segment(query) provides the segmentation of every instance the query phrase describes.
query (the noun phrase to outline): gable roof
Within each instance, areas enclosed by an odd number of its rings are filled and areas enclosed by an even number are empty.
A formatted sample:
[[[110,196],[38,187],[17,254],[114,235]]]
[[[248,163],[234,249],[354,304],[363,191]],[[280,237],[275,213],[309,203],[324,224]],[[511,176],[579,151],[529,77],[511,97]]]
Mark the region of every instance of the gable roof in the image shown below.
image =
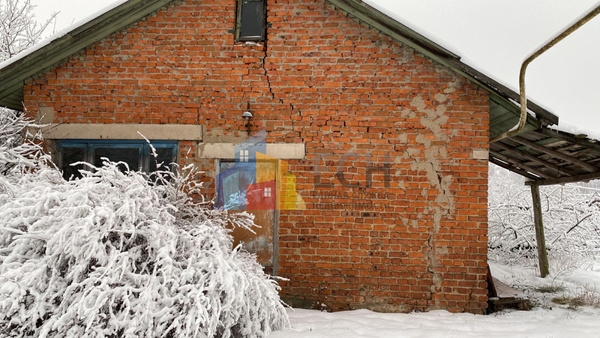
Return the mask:
[[[593,139],[577,137],[572,134],[553,131],[546,126],[558,124],[558,117],[535,103],[528,101],[529,114],[526,125],[521,134],[490,144],[490,161],[529,178],[541,184],[549,184],[570,182],[600,178],[600,145]],[[142,19],[169,4],[175,0],[122,0],[121,4],[74,28],[46,43],[39,45],[0,64],[0,105],[18,110],[22,110],[23,94],[23,86],[31,78],[57,65],[71,56],[104,38]],[[409,46],[442,65],[470,80],[485,89],[490,94],[490,138],[508,131],[517,124],[520,116],[519,95],[514,91],[480,71],[462,62],[459,56],[360,0],[327,0],[338,8],[405,45]]]
[[[37,75],[52,68],[72,55],[90,46],[104,38],[134,23],[160,9],[175,0],[129,0],[86,22],[49,41],[45,41],[31,48],[0,64],[0,105],[17,110],[23,110],[23,86],[28,80]]]
[[[22,109],[24,83],[29,79],[55,66],[72,55],[90,46],[100,40],[120,30],[171,3],[174,0],[129,0],[114,8],[67,32],[39,48],[32,50],[0,64],[0,78],[4,79],[0,85],[0,105],[18,110]],[[520,114],[518,105],[519,97],[517,93],[479,71],[460,61],[460,57],[406,26],[360,0],[327,0],[337,7],[396,40],[409,46],[476,83],[488,91],[492,100],[491,109],[491,122],[490,131],[492,136],[503,133],[516,125]],[[543,125],[558,124],[558,117],[529,100],[528,108],[538,119],[528,119],[527,131]]]

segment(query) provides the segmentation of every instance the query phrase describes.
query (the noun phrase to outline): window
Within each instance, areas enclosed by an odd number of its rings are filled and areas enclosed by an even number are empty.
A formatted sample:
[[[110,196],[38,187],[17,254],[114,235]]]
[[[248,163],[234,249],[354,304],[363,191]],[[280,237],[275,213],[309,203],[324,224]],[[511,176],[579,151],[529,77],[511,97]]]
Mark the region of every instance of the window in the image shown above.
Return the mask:
[[[240,154],[239,159],[240,157],[240,162],[248,162],[249,158],[249,151],[247,150],[240,150]]]
[[[177,142],[161,141],[152,141],[151,143],[157,154],[156,159],[152,154],[151,146],[145,141],[88,140],[65,140],[61,141],[57,141],[58,161],[63,171],[64,179],[81,178],[80,169],[89,169],[80,164],[73,167],[71,164],[77,162],[87,162],[98,167],[102,165],[103,158],[107,158],[114,162],[122,162],[126,164],[120,164],[120,170],[124,171],[128,169],[136,171],[141,171],[149,173],[159,170],[170,170],[169,165],[175,161],[177,150]]]
[[[266,12],[265,0],[238,0],[236,33],[236,39],[239,41],[250,41],[259,42],[265,40]]]

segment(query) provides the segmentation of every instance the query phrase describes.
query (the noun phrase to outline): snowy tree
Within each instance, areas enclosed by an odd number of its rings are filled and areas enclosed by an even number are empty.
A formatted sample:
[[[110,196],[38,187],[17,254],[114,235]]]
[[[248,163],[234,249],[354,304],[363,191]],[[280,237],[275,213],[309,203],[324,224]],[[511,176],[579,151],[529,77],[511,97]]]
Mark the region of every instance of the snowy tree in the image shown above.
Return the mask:
[[[551,264],[560,269],[580,267],[600,255],[600,188],[597,181],[593,182],[540,187],[546,242]],[[506,263],[527,263],[537,261],[537,244],[535,235],[531,191],[524,183],[524,179],[501,168],[492,165],[490,172],[489,213],[489,256],[491,260]]]
[[[32,5],[30,0],[0,0],[0,62],[12,57],[24,50],[32,46],[39,41],[43,33],[53,24],[58,13],[52,14],[49,19],[42,23],[37,22],[33,13],[34,5]]]
[[[0,111],[0,175],[4,176],[4,180],[20,178],[22,173],[28,172],[32,168],[42,165],[48,165],[50,161],[50,157],[43,153],[42,149],[37,141],[40,140],[39,127],[26,120],[25,120],[20,112],[5,109]],[[2,184],[0,186],[0,193],[4,193]],[[33,130],[34,134],[30,134]]]
[[[51,14],[50,18],[43,23],[36,22],[33,10],[35,6],[31,4],[31,0],[0,0],[0,62],[4,61],[33,46],[42,36],[55,21],[58,12]],[[4,107],[0,107],[0,126],[9,126],[14,124],[7,124],[7,119],[12,119],[16,117],[15,113]],[[10,131],[0,131],[0,138],[9,135]],[[12,135],[10,138],[18,143],[18,137],[12,137],[18,135]],[[8,145],[3,139],[0,139],[3,145]],[[19,123],[26,123],[23,119]]]
[[[37,144],[21,137],[30,125],[17,114],[1,119],[0,132],[0,254],[0,336],[7,337],[260,337],[289,325],[285,309],[279,298],[277,281],[264,273],[256,258],[239,247],[232,247],[233,242],[228,225],[251,229],[254,219],[247,213],[233,214],[211,208],[209,203],[189,196],[196,196],[200,188],[190,178],[195,176],[192,170],[181,170],[187,175],[165,172],[151,176],[131,171],[123,172],[119,170],[120,163],[105,162],[103,167],[90,167],[79,180],[65,181]]]

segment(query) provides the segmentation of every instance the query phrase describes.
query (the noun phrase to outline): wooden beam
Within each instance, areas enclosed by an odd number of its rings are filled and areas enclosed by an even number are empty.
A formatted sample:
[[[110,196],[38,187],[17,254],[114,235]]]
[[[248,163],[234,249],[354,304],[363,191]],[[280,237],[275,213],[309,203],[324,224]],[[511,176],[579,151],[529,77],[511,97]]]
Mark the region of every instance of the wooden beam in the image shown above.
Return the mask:
[[[491,154],[496,157],[503,161],[511,164],[523,169],[536,175],[544,179],[551,179],[555,177],[553,177],[536,169],[530,167],[512,159],[504,155],[494,151],[490,150],[490,154]]]
[[[558,178],[554,178],[539,180],[536,181],[536,184],[541,185],[547,185],[562,184],[580,182],[585,182],[596,179],[600,179],[600,170],[598,172],[573,176]]]
[[[509,164],[505,162],[499,160],[495,158],[490,158],[489,161],[503,168],[535,181],[540,180],[540,177],[538,177],[530,173],[525,170],[512,166]]]
[[[543,224],[542,216],[541,201],[539,190],[539,185],[535,183],[530,184],[532,194],[533,205],[534,215],[534,225],[535,229],[538,252],[538,257],[540,272],[542,278],[546,277],[549,273],[549,266],[546,247]]]
[[[570,134],[567,134],[546,128],[540,128],[542,129],[535,131],[549,137],[560,139],[571,143],[579,145],[586,148],[595,150],[600,151],[600,141],[596,142],[592,142],[587,139],[578,138]]]
[[[539,145],[534,142],[525,139],[519,136],[515,136],[510,138],[510,139],[519,143],[527,146],[531,148],[560,159],[577,165],[585,169],[589,172],[595,172],[600,169],[586,162],[580,160],[576,158],[552,149]]]
[[[573,176],[575,173],[567,170],[555,164],[541,159],[531,154],[509,146],[501,142],[497,142],[493,145],[496,145],[507,151],[511,151],[517,154],[522,157],[526,158],[530,160],[538,163],[546,167],[552,168],[558,172],[558,177],[560,177],[560,173],[564,173],[568,175]]]

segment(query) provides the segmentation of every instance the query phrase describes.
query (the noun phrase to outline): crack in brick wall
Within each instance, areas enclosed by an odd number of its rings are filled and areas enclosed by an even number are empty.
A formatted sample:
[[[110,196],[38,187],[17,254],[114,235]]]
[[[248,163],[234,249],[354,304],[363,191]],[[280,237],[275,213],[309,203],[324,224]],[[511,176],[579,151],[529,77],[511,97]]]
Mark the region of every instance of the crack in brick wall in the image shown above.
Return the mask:
[[[295,176],[297,190],[306,203],[306,210],[281,210],[279,218],[279,272],[290,281],[282,282],[282,296],[294,306],[326,305],[328,309],[368,308],[389,311],[443,309],[481,313],[486,306],[487,161],[470,158],[474,149],[485,150],[488,146],[489,101],[487,93],[411,49],[374,30],[320,0],[282,2],[268,0],[269,46],[237,44],[229,30],[235,26],[235,0],[208,1],[182,0],[102,40],[25,85],[25,104],[33,113],[37,107],[53,107],[57,123],[163,123],[203,125],[203,142],[243,142],[247,137],[245,123],[240,115],[250,101],[253,115],[251,134],[265,129],[268,143],[304,143],[306,158],[286,161],[291,175]],[[198,158],[195,153],[203,145],[188,141],[180,143],[180,162],[196,164],[203,171],[207,198],[214,197],[215,160]]]

